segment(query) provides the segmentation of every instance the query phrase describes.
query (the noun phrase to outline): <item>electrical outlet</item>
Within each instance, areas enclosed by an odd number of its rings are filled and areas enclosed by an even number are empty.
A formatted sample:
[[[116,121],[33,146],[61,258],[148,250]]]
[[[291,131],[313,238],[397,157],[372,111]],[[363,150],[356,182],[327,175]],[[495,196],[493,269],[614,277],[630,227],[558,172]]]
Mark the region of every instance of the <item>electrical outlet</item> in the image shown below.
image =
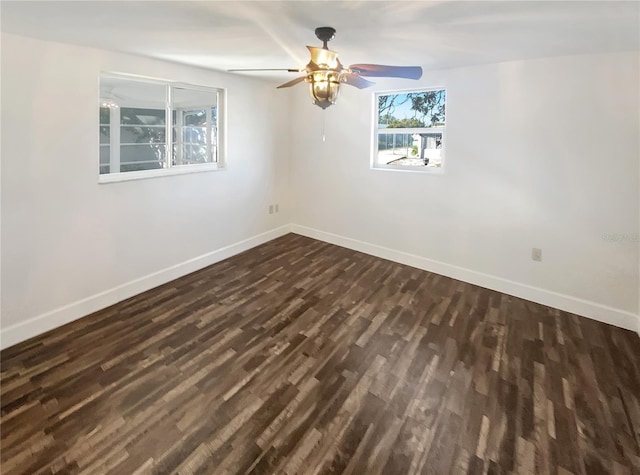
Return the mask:
[[[273,205],[269,205],[269,214],[273,214],[274,212],[274,207]]]
[[[532,260],[537,261],[542,261],[542,250],[538,248],[532,248]]]
[[[279,211],[279,204],[275,204],[275,212],[278,213]]]

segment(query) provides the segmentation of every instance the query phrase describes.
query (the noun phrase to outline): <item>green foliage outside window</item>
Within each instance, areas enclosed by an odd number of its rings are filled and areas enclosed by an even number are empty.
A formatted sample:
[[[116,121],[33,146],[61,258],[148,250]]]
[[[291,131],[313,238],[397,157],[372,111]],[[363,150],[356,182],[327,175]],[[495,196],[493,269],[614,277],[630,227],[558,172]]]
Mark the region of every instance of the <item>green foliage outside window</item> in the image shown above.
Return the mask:
[[[378,124],[387,128],[420,128],[444,125],[445,119],[445,112],[446,90],[432,90],[434,91],[413,92],[378,96]]]

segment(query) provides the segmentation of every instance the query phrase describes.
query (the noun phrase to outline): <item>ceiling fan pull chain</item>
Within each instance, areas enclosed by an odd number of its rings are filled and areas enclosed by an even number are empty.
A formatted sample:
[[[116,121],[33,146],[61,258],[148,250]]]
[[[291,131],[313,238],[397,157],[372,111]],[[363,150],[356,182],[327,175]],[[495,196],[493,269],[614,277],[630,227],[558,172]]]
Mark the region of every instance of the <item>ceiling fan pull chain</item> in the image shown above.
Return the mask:
[[[324,143],[326,139],[325,134],[326,116],[326,109],[323,109],[322,116],[323,117],[322,122],[322,140]]]

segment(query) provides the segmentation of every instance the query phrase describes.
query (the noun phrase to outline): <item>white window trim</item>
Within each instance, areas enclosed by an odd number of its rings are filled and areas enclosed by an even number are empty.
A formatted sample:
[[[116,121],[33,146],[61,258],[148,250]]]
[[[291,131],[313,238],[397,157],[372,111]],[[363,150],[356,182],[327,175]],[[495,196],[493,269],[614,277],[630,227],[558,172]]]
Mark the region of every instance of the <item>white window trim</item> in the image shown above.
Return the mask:
[[[100,161],[98,156],[98,183],[103,184],[167,176],[214,171],[223,171],[227,169],[226,156],[227,130],[226,126],[227,120],[227,88],[206,86],[127,74],[110,72],[100,72],[100,78],[107,77],[160,84],[167,86],[166,109],[166,138],[167,142],[165,159],[166,167],[157,169],[100,174]],[[215,92],[217,96],[217,140],[216,146],[217,162],[181,165],[171,165],[172,158],[171,153],[172,144],[171,140],[173,127],[171,110],[171,96],[173,87],[184,88],[206,92]],[[120,133],[119,116],[121,112],[117,109],[118,127],[112,127],[114,110],[111,110],[110,139],[110,147],[117,143],[119,147]],[[119,159],[116,164],[111,162],[115,154],[110,154],[110,170],[115,165],[119,166]],[[98,146],[96,150],[100,150],[99,135],[97,138]]]
[[[220,167],[215,163],[204,163],[202,164],[176,165],[170,168],[124,172],[104,174],[100,175],[99,180],[101,184],[135,180],[166,176],[205,172],[210,171],[224,171],[225,168]]]
[[[407,93],[412,92],[445,91],[445,105],[449,102],[448,92],[446,87],[424,87],[422,88],[385,91],[381,91],[373,93],[372,110],[372,114],[373,120],[370,165],[370,169],[376,171],[392,171],[404,173],[408,172],[440,175],[444,174],[447,162],[446,155],[447,140],[446,139],[446,122],[449,115],[449,110],[447,106],[445,118],[445,126],[441,126],[420,128],[399,128],[387,129],[392,133],[402,134],[403,133],[425,133],[425,131],[436,133],[441,133],[443,138],[443,143],[441,151],[442,157],[442,163],[441,167],[425,167],[394,165],[380,164],[377,162],[378,156],[378,141],[379,135],[378,112],[378,97],[381,95],[389,95]]]

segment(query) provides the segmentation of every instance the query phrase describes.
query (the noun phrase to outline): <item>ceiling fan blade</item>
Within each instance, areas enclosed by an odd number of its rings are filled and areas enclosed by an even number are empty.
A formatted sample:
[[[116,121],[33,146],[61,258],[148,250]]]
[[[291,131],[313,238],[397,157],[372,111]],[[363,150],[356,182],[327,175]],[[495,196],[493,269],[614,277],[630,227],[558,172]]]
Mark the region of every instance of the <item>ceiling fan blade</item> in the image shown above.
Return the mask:
[[[303,77],[299,77],[293,80],[283,84],[277,87],[278,89],[281,88],[285,88],[290,87],[304,81],[306,77],[307,76],[301,76]]]
[[[301,70],[299,69],[272,69],[269,68],[265,69],[230,69],[226,71],[231,72],[242,72],[261,71],[278,71],[297,72],[301,72]]]
[[[365,79],[361,77],[355,73],[348,73],[341,76],[346,79],[344,82],[349,85],[354,86],[360,89],[366,88],[375,84],[372,82]]]
[[[422,75],[422,68],[418,66],[393,66],[370,64],[356,64],[349,66],[349,69],[362,76],[377,77],[394,77],[410,79],[419,79]]]

